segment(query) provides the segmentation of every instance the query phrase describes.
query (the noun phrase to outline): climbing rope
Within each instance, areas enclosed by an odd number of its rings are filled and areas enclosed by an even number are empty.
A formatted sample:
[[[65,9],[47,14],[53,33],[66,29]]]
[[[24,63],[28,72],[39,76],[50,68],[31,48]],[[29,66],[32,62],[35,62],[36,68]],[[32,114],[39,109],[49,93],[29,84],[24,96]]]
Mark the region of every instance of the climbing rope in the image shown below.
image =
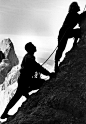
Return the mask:
[[[58,47],[57,45],[56,47],[50,55],[44,62],[42,65],[42,66],[46,63],[56,50]],[[67,29],[62,37],[60,41],[61,42],[66,32],[69,28],[67,28]],[[86,5],[85,6],[83,12],[85,11]]]
[[[42,66],[46,63],[56,50],[58,46],[56,46],[56,47],[50,55],[46,60],[45,62],[44,60],[44,64],[43,62]]]
[[[44,62],[42,65],[42,66],[46,63],[56,50],[58,47],[57,45],[56,47],[50,55]],[[62,37],[60,41],[61,42],[66,32],[69,28],[67,28],[67,29]]]

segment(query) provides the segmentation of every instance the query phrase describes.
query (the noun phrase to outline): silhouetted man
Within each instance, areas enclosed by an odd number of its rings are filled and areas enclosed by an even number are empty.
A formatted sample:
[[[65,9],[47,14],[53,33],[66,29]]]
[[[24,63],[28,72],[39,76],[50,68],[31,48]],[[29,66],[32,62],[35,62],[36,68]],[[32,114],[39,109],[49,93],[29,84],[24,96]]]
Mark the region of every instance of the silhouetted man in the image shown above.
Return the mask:
[[[39,89],[43,82],[41,84],[41,79],[39,83],[35,81],[34,80],[33,78],[36,71],[40,72],[45,75],[51,76],[52,74],[48,71],[45,69],[39,64],[35,61],[34,53],[36,52],[36,47],[30,42],[25,45],[25,49],[27,52],[27,54],[25,55],[21,64],[20,75],[18,79],[18,87],[16,92],[14,96],[10,101],[1,117],[3,120],[3,118],[7,118],[8,117],[7,112],[8,114],[9,109],[11,109],[20,98],[23,94],[24,96],[28,97],[28,95],[29,97],[28,92],[35,89]]]
[[[66,46],[68,38],[70,38],[74,37],[75,39],[73,46],[73,47],[76,46],[77,41],[80,36],[80,28],[74,29],[73,28],[78,24],[80,19],[79,18],[80,15],[76,12],[79,12],[80,11],[80,7],[78,6],[77,2],[72,2],[69,8],[69,11],[61,28],[59,32],[58,39],[58,48],[56,52],[55,59],[55,72],[58,72],[59,68],[58,70],[58,61],[59,61]]]

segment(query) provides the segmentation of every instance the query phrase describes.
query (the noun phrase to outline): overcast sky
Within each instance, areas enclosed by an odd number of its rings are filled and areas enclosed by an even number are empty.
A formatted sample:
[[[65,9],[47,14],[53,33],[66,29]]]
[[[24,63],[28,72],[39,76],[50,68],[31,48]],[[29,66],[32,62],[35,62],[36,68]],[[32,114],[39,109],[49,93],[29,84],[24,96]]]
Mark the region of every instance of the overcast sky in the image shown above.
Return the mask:
[[[24,47],[25,43],[30,42],[32,42],[37,46],[38,50],[37,54],[40,56],[41,54],[39,53],[42,53],[43,56],[41,57],[45,56],[45,52],[47,54],[46,58],[51,53],[56,46],[57,44],[57,40],[58,32],[63,22],[68,11],[68,10],[70,3],[74,0],[0,0],[0,41],[5,38],[9,38],[8,37],[11,39],[15,46],[15,48],[19,56],[23,56],[24,53],[25,55]],[[83,11],[85,4],[85,0],[78,0],[79,6],[80,4],[81,11]]]
[[[0,34],[9,34],[24,35],[28,35],[45,36],[49,36],[54,35],[51,33],[55,33],[52,31],[57,27],[53,27],[60,21],[62,17],[62,11],[60,14],[60,9],[65,9],[64,2],[58,2],[58,0],[0,0]]]

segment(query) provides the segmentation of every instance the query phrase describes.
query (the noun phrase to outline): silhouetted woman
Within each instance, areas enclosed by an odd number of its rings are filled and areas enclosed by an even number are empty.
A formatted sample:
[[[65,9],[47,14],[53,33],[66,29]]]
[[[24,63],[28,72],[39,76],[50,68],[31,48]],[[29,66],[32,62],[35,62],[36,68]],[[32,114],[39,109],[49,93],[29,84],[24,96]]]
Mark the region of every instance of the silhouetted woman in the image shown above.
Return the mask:
[[[59,68],[58,70],[58,62],[62,56],[62,54],[65,49],[67,42],[68,38],[70,38],[74,37],[75,38],[74,45],[75,46],[77,41],[80,36],[80,28],[74,29],[73,28],[78,24],[80,19],[79,18],[80,15],[77,13],[80,11],[80,7],[79,7],[77,2],[72,2],[69,7],[69,10],[64,22],[59,32],[58,39],[58,48],[56,52],[55,59],[55,72],[58,72]]]

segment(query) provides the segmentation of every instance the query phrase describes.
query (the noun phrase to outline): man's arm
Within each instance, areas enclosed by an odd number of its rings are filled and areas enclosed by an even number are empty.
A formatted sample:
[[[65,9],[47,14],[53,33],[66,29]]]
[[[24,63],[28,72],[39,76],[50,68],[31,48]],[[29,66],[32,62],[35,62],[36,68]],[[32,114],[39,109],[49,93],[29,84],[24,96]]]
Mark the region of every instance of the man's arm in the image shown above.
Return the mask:
[[[51,73],[40,65],[39,63],[35,62],[35,66],[38,72],[40,72],[45,75],[49,75],[49,77]]]

